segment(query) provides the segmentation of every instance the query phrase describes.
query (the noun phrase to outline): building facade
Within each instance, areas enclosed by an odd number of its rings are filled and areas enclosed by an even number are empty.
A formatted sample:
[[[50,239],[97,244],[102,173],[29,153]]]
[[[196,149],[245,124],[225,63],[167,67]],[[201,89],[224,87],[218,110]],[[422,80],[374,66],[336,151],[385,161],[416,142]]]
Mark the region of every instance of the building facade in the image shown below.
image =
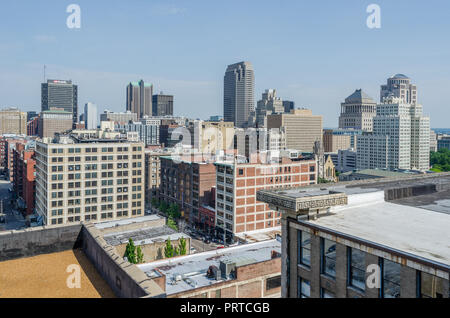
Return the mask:
[[[410,78],[403,74],[397,74],[387,79],[387,85],[381,85],[380,94],[380,102],[383,103],[384,98],[391,96],[399,98],[403,103],[412,104],[416,104],[418,100],[417,89],[416,85],[412,84]]]
[[[173,114],[173,109],[174,99],[173,95],[165,95],[161,94],[157,94],[152,96],[152,116],[172,116]]]
[[[29,215],[34,212],[35,198],[35,153],[34,149],[35,143],[23,143],[17,142],[13,151],[13,183],[14,195],[19,210],[25,215]]]
[[[266,119],[268,115],[275,113],[285,113],[285,108],[282,99],[276,96],[276,89],[267,89],[262,95],[262,99],[257,102],[256,115],[256,127],[267,127]]]
[[[27,113],[23,112],[16,108],[7,108],[9,109],[4,109],[0,111],[0,134],[13,134],[20,135],[20,134],[27,135]]]
[[[130,111],[124,112],[112,112],[107,110],[103,112],[105,113],[100,114],[100,121],[112,121],[119,124],[128,124],[130,121],[135,122],[139,119],[137,119],[137,114]]]
[[[346,98],[344,103],[341,103],[341,112],[339,118],[339,128],[345,129],[349,129],[361,130],[370,132],[373,128],[373,124],[372,120],[376,113],[376,104],[374,100],[360,89],[356,89],[355,92]]]
[[[323,118],[319,115],[313,115],[311,110],[305,109],[296,109],[287,114],[276,114],[268,115],[267,120],[267,128],[270,129],[275,128],[279,129],[284,127],[284,133],[286,145],[286,148],[298,150],[304,152],[313,152],[314,148],[314,143],[318,141],[322,142],[322,126]]]
[[[249,62],[242,62],[234,64],[228,66],[224,78],[224,121],[233,122],[236,127],[243,127],[247,125],[251,113],[255,111],[254,96],[254,72],[252,64]]]
[[[84,116],[85,128],[88,129],[97,129],[98,125],[97,105],[89,102],[85,104],[84,111]]]
[[[47,80],[47,83],[41,83],[41,111],[46,111],[51,110],[55,108],[63,109],[63,110],[72,114],[72,121],[74,126],[78,121],[78,89],[77,85],[74,85],[71,80]]]
[[[152,116],[152,105],[153,85],[145,83],[141,80],[138,82],[131,82],[127,85],[126,94],[126,110],[136,114],[138,120],[146,116]]]
[[[73,128],[77,128],[73,124],[73,118],[71,113],[65,111],[59,110],[49,110],[45,111],[41,111],[38,122],[38,136],[41,138],[53,138],[56,133],[62,133],[70,130]]]
[[[111,139],[80,135],[63,136],[53,142],[47,142],[38,141],[36,147],[36,211],[43,219],[43,224],[65,224],[82,221],[91,221],[95,222],[144,216],[144,145],[140,142],[131,142],[125,139]]]

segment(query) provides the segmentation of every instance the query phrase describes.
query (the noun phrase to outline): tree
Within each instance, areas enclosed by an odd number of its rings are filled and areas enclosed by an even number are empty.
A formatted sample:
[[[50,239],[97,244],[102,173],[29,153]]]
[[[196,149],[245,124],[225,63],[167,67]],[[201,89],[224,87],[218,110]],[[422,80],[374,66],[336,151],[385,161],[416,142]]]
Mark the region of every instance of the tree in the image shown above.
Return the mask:
[[[169,237],[166,242],[166,246],[164,252],[166,258],[170,258],[174,256],[174,252],[175,252],[174,248],[171,243],[170,238],[171,237]]]
[[[162,212],[166,213],[168,209],[168,205],[165,201],[161,201],[160,203],[159,210]]]
[[[450,171],[450,150],[445,148],[443,148],[436,152],[430,152],[430,163],[432,167],[431,171],[439,172],[443,172]]]
[[[186,255],[187,250],[186,249],[186,241],[184,237],[181,237],[179,241],[179,255]]]
[[[136,254],[136,248],[132,239],[130,238],[129,237],[129,242],[126,247],[125,255],[130,263],[136,264],[137,263]]]
[[[137,263],[143,263],[144,261],[144,256],[140,245],[139,247],[138,245],[137,250]]]
[[[170,215],[167,220],[167,226],[171,228],[176,231],[178,231],[178,228],[176,223],[172,217]]]
[[[157,207],[159,206],[159,202],[158,201],[154,196],[151,201],[151,203],[152,207],[158,208]]]

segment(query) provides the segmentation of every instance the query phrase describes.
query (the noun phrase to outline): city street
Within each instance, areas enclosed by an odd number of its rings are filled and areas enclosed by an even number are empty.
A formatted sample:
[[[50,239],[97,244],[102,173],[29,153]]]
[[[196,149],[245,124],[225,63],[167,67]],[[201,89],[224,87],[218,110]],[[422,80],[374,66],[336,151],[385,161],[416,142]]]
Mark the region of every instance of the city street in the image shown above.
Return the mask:
[[[0,223],[0,231],[4,230],[8,230],[19,229],[25,227],[25,220],[21,214],[17,211],[13,211],[12,207],[10,203],[11,194],[8,189],[12,186],[11,182],[4,180],[0,180],[0,200],[3,200],[3,212],[6,216],[6,223]]]

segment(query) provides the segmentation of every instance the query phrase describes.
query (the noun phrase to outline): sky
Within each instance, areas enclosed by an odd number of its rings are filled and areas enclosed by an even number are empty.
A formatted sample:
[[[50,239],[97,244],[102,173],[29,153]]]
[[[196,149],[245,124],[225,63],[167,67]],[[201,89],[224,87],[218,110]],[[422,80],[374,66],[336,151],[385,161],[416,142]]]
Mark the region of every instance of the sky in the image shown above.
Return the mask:
[[[311,108],[314,114],[324,115],[324,127],[337,127],[341,102],[359,87],[378,102],[380,86],[393,74],[402,73],[408,75],[418,87],[418,100],[423,106],[425,114],[430,116],[432,128],[449,128],[450,108],[448,94],[450,87],[450,2],[445,0],[394,0],[385,1],[339,0],[320,1],[292,0],[271,1],[261,0],[127,0],[39,0],[1,1],[0,8],[0,108],[14,106],[26,111],[40,111],[40,85],[44,79],[44,64],[47,79],[72,79],[78,86],[79,113],[87,101],[96,103],[100,110],[125,111],[126,85],[131,81],[143,80],[154,85],[154,93],[174,94],[174,114],[204,119],[223,114],[223,78],[227,65],[242,61],[251,61],[255,71],[255,106],[265,89],[274,88],[282,99],[295,101],[296,106]],[[81,10],[81,25],[79,29],[67,27],[66,21],[70,14],[65,11],[70,4],[78,4]],[[372,3],[380,6],[381,28],[369,28],[366,23],[368,16],[366,9]]]

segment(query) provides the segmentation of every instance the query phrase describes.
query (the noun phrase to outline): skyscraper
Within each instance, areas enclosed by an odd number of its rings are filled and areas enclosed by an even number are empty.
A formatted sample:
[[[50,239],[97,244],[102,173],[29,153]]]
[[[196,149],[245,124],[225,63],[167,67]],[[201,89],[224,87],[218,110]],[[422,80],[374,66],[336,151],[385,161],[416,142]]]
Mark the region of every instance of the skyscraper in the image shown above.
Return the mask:
[[[85,128],[88,129],[96,129],[98,125],[97,105],[93,103],[89,102],[85,104],[84,111]]]
[[[267,115],[274,113],[283,113],[284,111],[283,101],[278,97],[276,97],[276,89],[266,89],[262,95],[262,99],[257,102],[256,115],[256,123],[258,127],[266,127],[266,119]]]
[[[171,95],[163,95],[161,91],[161,94],[157,94],[153,95],[152,100],[152,116],[162,116],[173,115],[173,96]]]
[[[47,83],[41,83],[41,110],[44,111],[51,110],[56,108],[61,109],[72,114],[73,127],[75,127],[75,124],[78,120],[78,114],[77,85],[72,84],[72,80],[47,80]]]
[[[397,74],[387,79],[387,85],[381,85],[380,102],[383,103],[383,99],[391,95],[395,97],[400,98],[403,103],[413,104],[417,103],[417,89],[416,85],[412,84],[410,78],[403,74]]]
[[[356,89],[355,92],[346,98],[344,103],[341,103],[341,113],[339,117],[339,128],[346,129],[354,129],[366,131],[372,131],[373,125],[373,118],[376,114],[376,104],[374,100],[360,89]]]
[[[252,64],[249,62],[242,62],[234,64],[228,66],[224,78],[224,121],[233,122],[238,127],[244,127],[248,122],[250,113],[255,111],[254,98],[254,72]]]
[[[152,105],[153,85],[144,83],[141,79],[139,82],[130,82],[127,87],[127,100],[126,109],[132,112],[137,114],[138,120],[146,116],[152,116]]]

